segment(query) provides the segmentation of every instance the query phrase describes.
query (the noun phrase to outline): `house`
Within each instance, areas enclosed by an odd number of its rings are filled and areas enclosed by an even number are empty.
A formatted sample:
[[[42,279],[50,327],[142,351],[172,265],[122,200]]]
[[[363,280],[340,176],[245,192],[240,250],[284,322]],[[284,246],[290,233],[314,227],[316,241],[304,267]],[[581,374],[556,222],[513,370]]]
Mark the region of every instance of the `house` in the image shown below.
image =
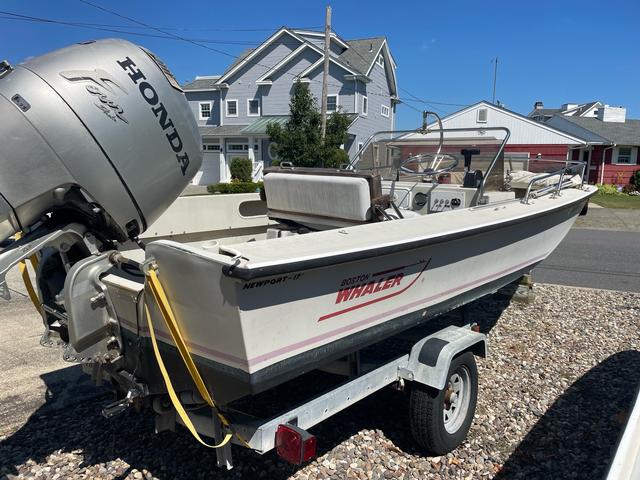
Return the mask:
[[[545,123],[538,122],[527,116],[519,114],[504,107],[495,105],[487,101],[481,101],[442,118],[443,129],[456,128],[481,129],[474,132],[462,132],[456,135],[467,138],[472,137],[485,144],[490,138],[502,140],[505,135],[501,132],[490,132],[482,129],[492,127],[506,127],[510,132],[510,136],[505,147],[505,162],[517,163],[514,169],[527,169],[529,158],[536,158],[543,157],[549,159],[564,160],[570,157],[572,150],[584,147],[587,143],[579,137],[553,127]],[[410,134],[403,138],[411,138]]]
[[[552,108],[544,108],[544,105],[542,101],[538,101],[534,103],[534,108],[527,116],[539,122],[545,122],[551,118],[552,116],[557,114],[567,116],[581,117],[590,118],[597,117],[598,109],[604,106],[601,102],[596,101],[580,104],[567,103],[556,109]]]
[[[626,108],[604,105],[598,109],[597,117],[579,117],[554,114],[545,124],[581,138],[585,140],[586,145],[572,152],[572,159],[580,159],[587,162],[588,178],[589,183],[605,183],[623,185],[628,183],[634,171],[640,169],[638,158],[640,146],[640,119],[626,119]]]
[[[267,166],[276,158],[266,132],[269,122],[285,123],[288,119],[290,98],[295,81],[307,82],[312,93],[317,99],[321,96],[324,56],[324,33],[283,27],[268,38],[256,48],[245,50],[220,76],[199,76],[182,87],[197,120],[203,143],[203,167],[194,179],[194,183],[203,185],[229,180],[229,162],[236,157],[246,157],[252,160],[254,167],[254,177],[260,177],[262,166]],[[394,129],[396,106],[399,102],[395,62],[384,37],[346,40],[331,32],[327,105],[329,113],[340,110],[353,116],[344,148],[351,155],[376,131]]]

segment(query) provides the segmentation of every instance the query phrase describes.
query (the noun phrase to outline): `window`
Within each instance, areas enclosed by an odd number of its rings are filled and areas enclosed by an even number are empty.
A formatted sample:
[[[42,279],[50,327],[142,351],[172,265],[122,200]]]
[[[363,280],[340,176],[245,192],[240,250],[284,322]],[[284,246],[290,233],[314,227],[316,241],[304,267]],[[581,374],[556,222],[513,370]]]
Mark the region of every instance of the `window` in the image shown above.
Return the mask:
[[[247,152],[248,150],[248,144],[246,143],[231,143],[227,144],[227,151],[230,152]]]
[[[200,115],[200,119],[202,120],[209,119],[211,116],[211,106],[212,108],[211,102],[201,102],[200,104],[199,102]]]
[[[226,116],[229,117],[237,117],[238,115],[238,101],[234,99],[235,100],[226,100]]]
[[[261,112],[260,104],[260,100],[258,99],[248,99],[247,102],[247,115],[250,116],[260,116]]]
[[[381,108],[381,115],[384,117],[388,118],[390,114],[390,108],[386,105],[382,105]]]
[[[338,109],[339,102],[338,101],[338,95],[327,95],[327,111],[330,112],[336,112]]]
[[[477,123],[487,123],[487,120],[488,112],[486,108],[482,108],[477,110]]]
[[[203,151],[209,151],[220,152],[221,150],[220,145],[218,144],[203,144]]]
[[[619,147],[617,153],[617,157],[615,163],[620,164],[636,164],[635,159],[633,154],[635,150],[631,147]]]
[[[368,116],[368,99],[366,96],[362,96],[362,114],[366,116],[367,114]]]
[[[376,62],[379,66],[384,67],[384,58],[382,54],[380,54],[377,59],[377,62]]]
[[[358,153],[361,149],[362,150],[364,144],[361,142],[358,143],[358,149],[357,147]]]

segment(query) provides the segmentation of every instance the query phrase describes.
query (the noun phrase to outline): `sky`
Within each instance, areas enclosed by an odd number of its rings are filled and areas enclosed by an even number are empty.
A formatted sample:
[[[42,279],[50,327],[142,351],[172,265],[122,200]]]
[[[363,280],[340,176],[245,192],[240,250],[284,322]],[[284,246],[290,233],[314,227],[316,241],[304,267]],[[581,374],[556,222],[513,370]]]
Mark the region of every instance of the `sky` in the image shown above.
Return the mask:
[[[398,66],[397,74],[402,103],[398,108],[398,128],[414,128],[420,125],[420,110],[429,109],[444,115],[481,100],[492,100],[494,58],[498,58],[496,99],[512,110],[526,115],[536,101],[543,101],[546,108],[553,108],[565,103],[580,103],[596,100],[612,105],[627,107],[627,118],[640,118],[640,38],[638,26],[640,4],[639,0],[523,1],[358,1],[340,0],[332,4],[332,29],[344,39],[385,36]],[[243,2],[181,1],[85,0],[118,13],[120,17],[79,0],[1,0],[0,5],[0,58],[14,64],[58,48],[84,40],[115,37],[126,38],[150,49],[167,64],[181,84],[199,75],[220,74],[243,49],[256,46],[281,26],[323,29],[326,2],[312,0]],[[7,13],[71,23],[93,23],[95,27],[118,32],[29,20],[16,20]],[[173,38],[154,38],[165,33],[142,27],[123,16],[172,34]],[[177,39],[174,35],[207,42],[205,48]]]

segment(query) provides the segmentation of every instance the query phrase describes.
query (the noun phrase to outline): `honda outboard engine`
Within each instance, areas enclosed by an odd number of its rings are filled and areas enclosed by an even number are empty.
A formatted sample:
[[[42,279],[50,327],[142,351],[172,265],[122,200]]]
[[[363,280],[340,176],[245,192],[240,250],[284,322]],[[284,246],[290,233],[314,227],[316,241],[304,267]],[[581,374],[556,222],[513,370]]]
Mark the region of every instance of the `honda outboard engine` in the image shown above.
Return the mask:
[[[0,240],[6,248],[0,250],[0,296],[10,296],[3,276],[16,264],[31,258],[36,276],[36,286],[30,289],[29,276],[23,276],[31,297],[44,321],[43,345],[64,344],[66,359],[108,362],[122,353],[122,343],[110,300],[106,298],[101,280],[109,271],[124,242],[134,240],[154,222],[180,194],[202,164],[201,142],[194,116],[178,83],[163,63],[149,51],[126,41],[109,39],[74,45],[31,60],[13,68],[5,62],[0,63]],[[7,246],[7,239],[17,233],[20,238]],[[77,290],[67,287],[75,282],[81,285]]]
[[[138,236],[175,200],[201,166],[201,144],[195,119],[179,85],[163,63],[149,51],[126,41],[110,39],[74,45],[30,60],[13,68],[4,62],[0,67],[0,242],[19,231],[27,232],[41,222],[67,223],[73,221],[85,225],[100,239],[121,241]]]

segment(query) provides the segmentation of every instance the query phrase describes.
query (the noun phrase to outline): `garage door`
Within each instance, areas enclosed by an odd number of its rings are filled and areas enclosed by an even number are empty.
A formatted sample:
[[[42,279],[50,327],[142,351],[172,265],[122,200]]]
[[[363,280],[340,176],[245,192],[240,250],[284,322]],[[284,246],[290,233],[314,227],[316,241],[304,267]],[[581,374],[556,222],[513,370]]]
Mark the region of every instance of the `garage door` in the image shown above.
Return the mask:
[[[220,182],[220,168],[221,154],[218,152],[203,152],[203,160],[201,168],[194,178],[193,183],[197,185],[208,185],[218,183]]]

